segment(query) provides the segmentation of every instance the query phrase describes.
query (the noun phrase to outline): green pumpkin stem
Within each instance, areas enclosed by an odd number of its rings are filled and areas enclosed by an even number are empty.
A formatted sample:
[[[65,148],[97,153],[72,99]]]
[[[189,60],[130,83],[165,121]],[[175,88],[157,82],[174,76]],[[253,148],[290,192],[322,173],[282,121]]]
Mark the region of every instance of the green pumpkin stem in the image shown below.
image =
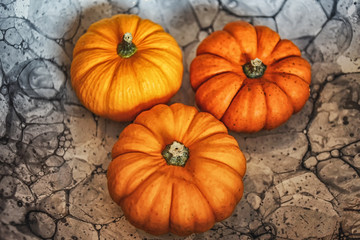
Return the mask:
[[[118,55],[123,58],[128,58],[135,54],[137,50],[137,48],[133,42],[132,41],[133,38],[131,33],[125,33],[122,40],[123,41],[118,44],[117,51]]]
[[[243,70],[245,74],[248,78],[257,78],[262,77],[265,72],[266,68],[266,67],[260,59],[256,58],[255,59],[243,65]]]
[[[168,165],[170,165],[184,167],[189,157],[189,149],[182,144],[182,143],[175,141],[173,141],[173,143],[167,145],[162,152],[162,155],[166,161]]]

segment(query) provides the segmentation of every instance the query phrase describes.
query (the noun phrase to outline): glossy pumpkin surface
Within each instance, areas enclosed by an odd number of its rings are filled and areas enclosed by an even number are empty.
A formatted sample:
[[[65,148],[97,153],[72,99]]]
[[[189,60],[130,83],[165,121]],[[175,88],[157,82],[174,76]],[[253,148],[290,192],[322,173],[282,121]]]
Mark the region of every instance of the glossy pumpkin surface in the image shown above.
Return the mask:
[[[184,105],[180,103],[176,103],[170,106],[160,104],[147,111],[142,112],[134,121],[123,130],[112,150],[112,160],[107,171],[109,193],[114,201],[120,205],[126,217],[133,225],[150,233],[156,235],[164,234],[170,232],[180,235],[186,235],[196,232],[204,232],[211,228],[215,222],[220,221],[230,216],[243,194],[243,184],[242,179],[245,173],[246,162],[236,140],[228,134],[227,129],[224,124],[207,112],[198,112],[196,108]],[[185,161],[181,163],[176,161],[172,162],[167,160],[169,147],[176,151],[182,150],[187,152],[176,157]]]
[[[107,19],[103,19],[91,25],[86,32],[77,42],[73,52],[73,59],[71,67],[71,81],[76,94],[84,106],[97,115],[119,121],[126,121],[133,120],[138,113],[159,103],[165,103],[178,91],[181,85],[183,70],[181,50],[172,36],[165,32],[161,26],[150,21],[134,15],[119,14]]]
[[[215,31],[201,42],[197,49],[197,56],[192,62],[190,68],[190,76],[191,84],[196,93],[196,104],[203,110],[212,113],[216,118],[221,119],[230,130],[241,132],[256,132],[262,129],[273,129],[285,122],[295,113],[301,110],[310,95],[309,87],[311,80],[311,65],[301,56],[300,49],[289,40],[281,39],[278,33],[265,26],[255,26],[242,21],[228,23],[221,31]]]

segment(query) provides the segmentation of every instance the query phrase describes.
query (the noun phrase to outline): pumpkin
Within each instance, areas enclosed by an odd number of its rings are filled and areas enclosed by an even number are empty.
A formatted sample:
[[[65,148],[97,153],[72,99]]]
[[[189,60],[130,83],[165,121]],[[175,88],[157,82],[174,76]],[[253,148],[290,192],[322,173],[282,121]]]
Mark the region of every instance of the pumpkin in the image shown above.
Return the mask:
[[[71,82],[78,98],[85,107],[97,115],[117,121],[126,121],[133,120],[138,113],[159,103],[166,103],[178,91],[181,85],[183,70],[181,49],[172,36],[165,32],[160,25],[134,15],[119,14],[92,24],[84,34],[78,40],[73,51],[73,58],[71,66]]]
[[[126,218],[136,227],[154,235],[159,235],[171,232],[180,236],[206,231],[212,227],[216,221],[220,221],[230,216],[243,195],[243,184],[242,179],[245,173],[246,162],[236,140],[228,134],[226,126],[207,112],[198,112],[197,108],[179,103],[170,106],[161,104],[139,114],[132,124],[128,125],[121,133],[112,150],[112,160],[107,170],[108,188],[111,197],[122,209]]]
[[[301,110],[310,95],[309,87],[311,80],[311,66],[305,59],[301,57],[301,53],[297,46],[289,40],[280,38],[279,34],[264,26],[255,26],[243,21],[237,21],[226,24],[223,30],[213,32],[199,44],[195,57],[190,66],[190,79],[192,87],[196,92],[195,96],[196,102],[201,110],[212,113],[217,119],[221,119],[229,129],[238,132],[255,132],[265,129],[269,130],[277,127],[284,123],[295,113]]]

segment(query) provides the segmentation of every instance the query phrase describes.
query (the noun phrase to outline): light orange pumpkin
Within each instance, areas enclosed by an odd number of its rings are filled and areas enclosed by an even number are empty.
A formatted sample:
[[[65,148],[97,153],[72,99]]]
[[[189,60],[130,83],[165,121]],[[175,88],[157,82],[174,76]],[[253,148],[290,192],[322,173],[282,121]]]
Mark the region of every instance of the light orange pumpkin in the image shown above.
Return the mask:
[[[126,121],[133,120],[138,113],[159,103],[165,103],[178,91],[181,85],[183,70],[181,50],[174,38],[170,35],[159,25],[134,15],[119,14],[107,19],[103,19],[91,25],[86,32],[77,42],[73,52],[73,59],[71,67],[71,81],[76,94],[84,106],[97,115],[119,121]]]
[[[230,216],[243,194],[243,184],[242,179],[245,173],[246,161],[235,139],[227,133],[227,128],[221,122],[208,113],[197,111],[195,107],[186,106],[180,103],[176,103],[170,106],[161,104],[139,114],[132,124],[128,125],[121,133],[118,140],[112,150],[112,161],[109,165],[107,175],[109,192],[113,200],[120,205],[127,219],[136,227],[155,235],[160,235],[170,232],[180,235],[188,235],[195,232],[204,232],[211,228],[215,222],[220,221]]]
[[[230,130],[241,132],[256,132],[262,129],[273,129],[284,123],[295,113],[301,110],[309,96],[309,87],[311,80],[311,65],[301,56],[300,49],[289,40],[281,40],[279,34],[264,26],[255,26],[243,21],[236,21],[226,25],[223,30],[214,32],[202,41],[197,49],[197,56],[192,62],[190,68],[190,76],[191,84],[196,93],[196,102],[200,109],[212,113],[216,118],[221,119]]]

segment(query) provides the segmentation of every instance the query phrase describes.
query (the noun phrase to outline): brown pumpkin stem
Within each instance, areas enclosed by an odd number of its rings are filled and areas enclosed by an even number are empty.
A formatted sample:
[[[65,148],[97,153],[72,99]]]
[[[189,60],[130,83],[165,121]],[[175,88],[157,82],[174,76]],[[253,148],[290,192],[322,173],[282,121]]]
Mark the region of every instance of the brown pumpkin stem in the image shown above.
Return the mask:
[[[248,78],[257,78],[262,77],[265,72],[266,68],[266,67],[260,59],[256,58],[255,59],[243,65],[243,70],[245,74]]]
[[[118,44],[117,51],[118,55],[123,58],[128,58],[135,54],[137,50],[137,48],[133,42],[132,41],[133,38],[131,33],[125,33],[122,40],[123,41]]]
[[[184,167],[189,157],[189,149],[182,144],[182,143],[175,141],[171,142],[173,143],[167,145],[162,152],[162,155],[166,161],[168,165],[172,165],[177,166]]]

